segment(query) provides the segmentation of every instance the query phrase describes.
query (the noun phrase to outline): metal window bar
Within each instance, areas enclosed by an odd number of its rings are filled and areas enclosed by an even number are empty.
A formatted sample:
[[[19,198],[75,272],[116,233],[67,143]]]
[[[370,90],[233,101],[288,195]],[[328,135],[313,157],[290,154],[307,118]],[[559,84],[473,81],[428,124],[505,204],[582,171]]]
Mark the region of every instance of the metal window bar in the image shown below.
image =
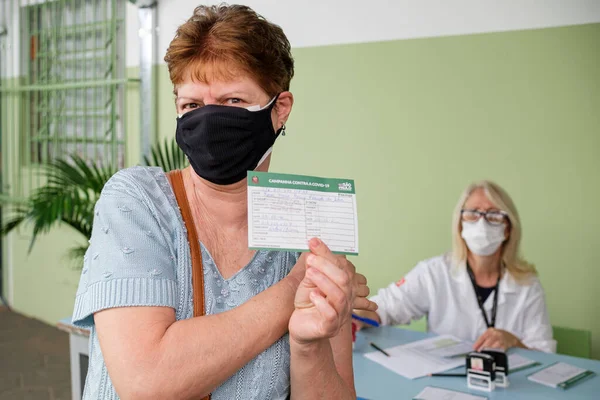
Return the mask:
[[[9,168],[14,162],[15,156],[19,150],[15,140],[11,140],[9,132],[17,132],[21,100],[24,96],[19,92],[14,92],[13,89],[19,86],[19,74],[15,71],[18,64],[15,54],[19,54],[15,50],[18,44],[14,33],[17,28],[16,17],[14,10],[15,0],[0,0],[0,133],[2,148],[2,192],[7,193],[10,189],[10,185],[19,181],[13,178],[15,168]]]
[[[126,0],[0,0],[0,66],[2,73],[0,87],[0,128],[3,138],[10,138],[18,159],[17,166],[29,171],[29,186],[36,186],[34,168],[58,158],[66,158],[73,153],[93,163],[108,164],[123,167],[125,163],[124,93],[127,81],[125,77],[125,12]],[[2,25],[17,32],[2,36]],[[21,62],[5,66],[8,61],[16,58]],[[15,18],[20,26],[12,22]]]

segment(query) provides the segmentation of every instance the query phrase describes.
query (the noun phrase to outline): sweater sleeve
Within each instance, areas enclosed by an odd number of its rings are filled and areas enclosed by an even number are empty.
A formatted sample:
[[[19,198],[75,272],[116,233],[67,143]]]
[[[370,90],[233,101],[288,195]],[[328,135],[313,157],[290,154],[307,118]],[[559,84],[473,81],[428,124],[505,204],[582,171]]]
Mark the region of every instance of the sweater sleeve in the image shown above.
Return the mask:
[[[147,306],[159,306],[177,308],[176,261],[174,247],[167,232],[161,228],[151,203],[152,197],[146,195],[129,170],[123,170],[113,176],[105,186],[95,208],[91,240],[85,258],[75,302],[73,317],[73,324],[86,329],[93,325],[93,314],[101,310],[118,307]]]

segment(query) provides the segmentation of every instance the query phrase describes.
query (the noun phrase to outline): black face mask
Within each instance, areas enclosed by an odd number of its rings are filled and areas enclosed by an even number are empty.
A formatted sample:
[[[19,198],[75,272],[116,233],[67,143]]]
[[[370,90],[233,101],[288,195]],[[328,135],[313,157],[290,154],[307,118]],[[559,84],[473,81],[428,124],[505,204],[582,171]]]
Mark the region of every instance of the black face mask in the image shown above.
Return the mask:
[[[236,183],[247,177],[247,171],[256,169],[260,160],[273,145],[281,130],[274,132],[271,113],[277,99],[275,98],[269,106],[259,111],[250,111],[244,108],[232,106],[207,105],[187,113],[177,119],[176,141],[188,158],[195,172],[201,177],[215,184],[224,185]]]

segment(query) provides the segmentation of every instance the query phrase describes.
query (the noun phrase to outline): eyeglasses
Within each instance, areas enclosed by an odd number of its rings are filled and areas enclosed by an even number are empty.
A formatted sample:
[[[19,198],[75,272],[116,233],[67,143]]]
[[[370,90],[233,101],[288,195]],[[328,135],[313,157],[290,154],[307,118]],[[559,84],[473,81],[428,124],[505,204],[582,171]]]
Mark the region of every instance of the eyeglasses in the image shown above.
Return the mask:
[[[479,220],[483,216],[487,222],[493,225],[500,225],[506,222],[508,218],[508,214],[503,211],[488,211],[484,212],[473,209],[461,209],[461,217],[463,221],[470,222],[475,222]]]

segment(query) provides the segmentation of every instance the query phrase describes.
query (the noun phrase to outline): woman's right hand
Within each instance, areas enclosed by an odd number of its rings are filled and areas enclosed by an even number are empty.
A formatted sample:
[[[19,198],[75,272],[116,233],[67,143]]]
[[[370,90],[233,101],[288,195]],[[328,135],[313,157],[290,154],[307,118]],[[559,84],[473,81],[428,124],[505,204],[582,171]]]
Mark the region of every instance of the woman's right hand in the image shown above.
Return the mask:
[[[353,302],[356,295],[353,277],[354,271],[346,267],[345,263],[337,256],[319,239],[311,239],[309,245],[311,252],[306,259],[308,266],[305,276],[299,285],[295,295],[294,305],[295,309],[290,319],[289,325],[290,341],[302,345],[316,344],[319,340],[333,338],[349,320]]]
[[[291,280],[292,285],[295,291],[300,283],[304,278],[306,271],[306,259],[309,253],[305,252],[301,254],[296,263],[286,278]]]
[[[343,256],[334,256],[337,258],[340,268],[347,268],[352,271],[353,281],[355,289],[355,297],[353,303],[353,308],[359,312],[365,312],[370,315],[372,314],[377,315],[373,312],[377,309],[377,304],[368,300],[367,296],[369,295],[370,291],[366,277],[362,274],[356,272],[353,264]],[[291,280],[291,284],[296,291],[300,283],[304,279],[306,271],[306,259],[310,252],[303,252],[296,263],[288,275],[287,278]]]

